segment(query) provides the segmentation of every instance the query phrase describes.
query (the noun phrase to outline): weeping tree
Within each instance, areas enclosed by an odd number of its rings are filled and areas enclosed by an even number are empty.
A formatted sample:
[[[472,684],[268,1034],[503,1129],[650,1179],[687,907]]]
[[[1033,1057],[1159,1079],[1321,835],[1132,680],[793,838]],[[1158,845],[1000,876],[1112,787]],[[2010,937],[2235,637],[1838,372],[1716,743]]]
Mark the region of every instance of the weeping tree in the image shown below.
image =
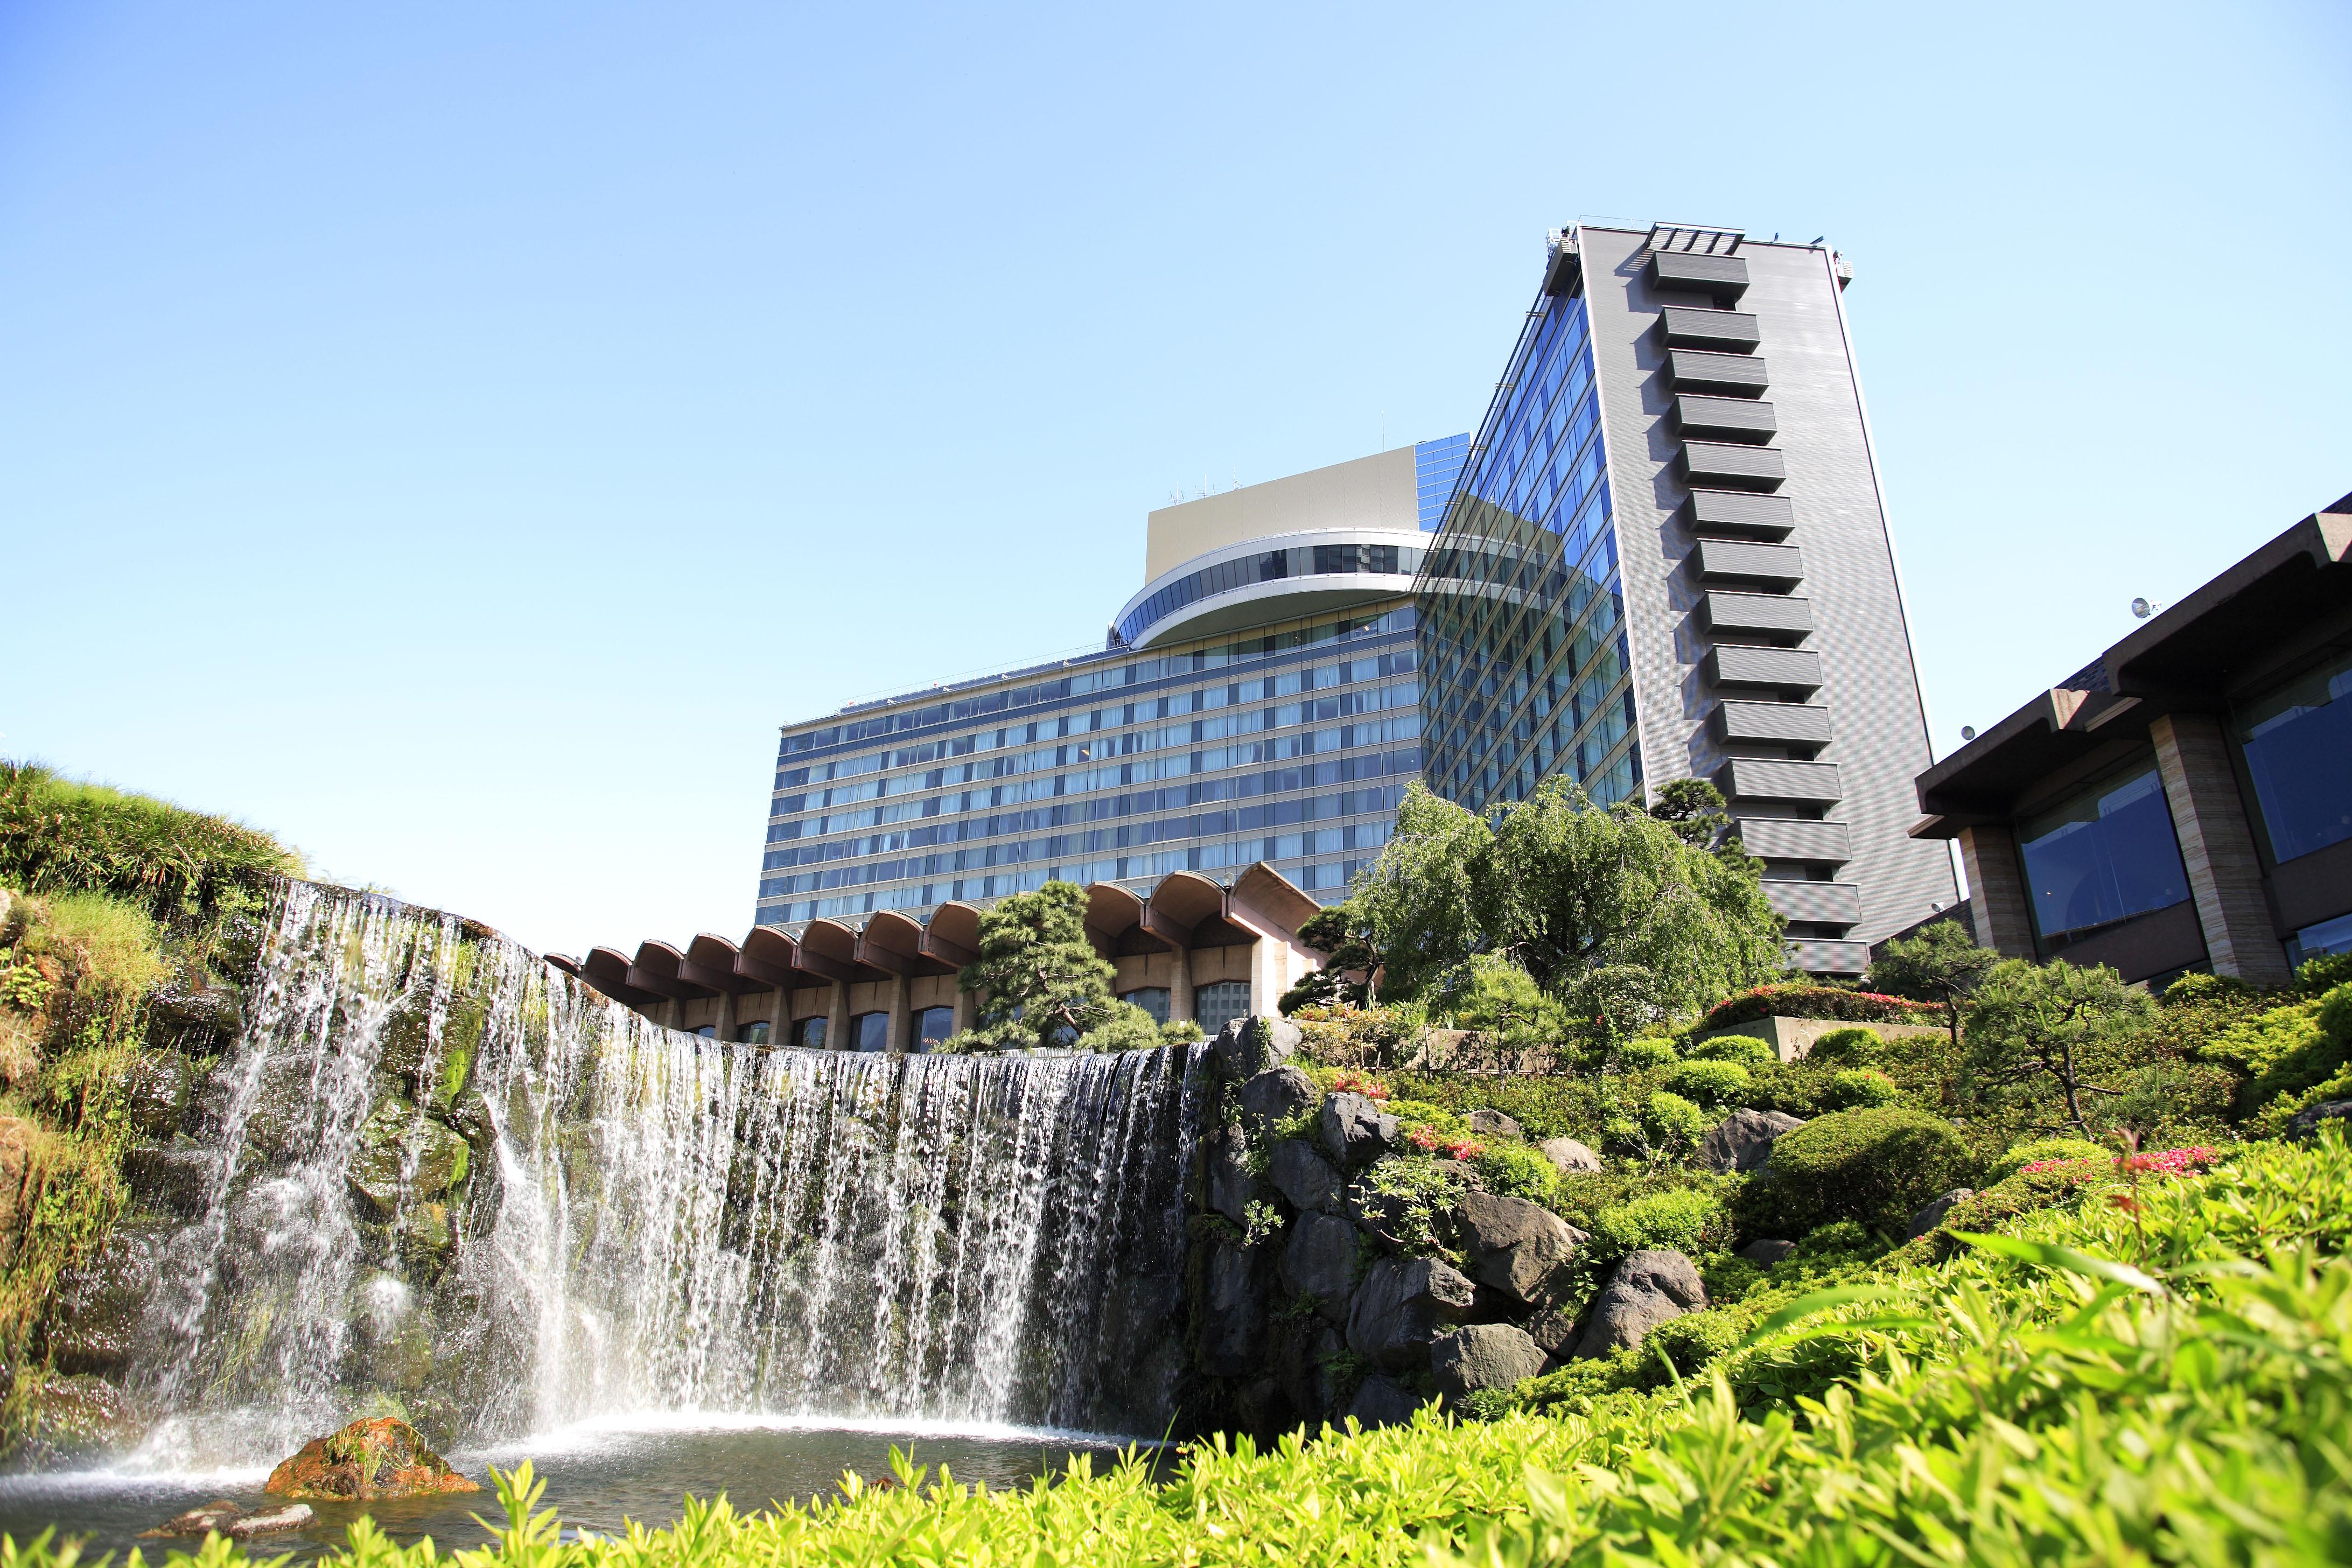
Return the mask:
[[[1703,814],[1722,805],[1712,790],[1678,792],[1678,816],[1664,820],[1634,803],[1599,807],[1574,783],[1556,777],[1490,817],[1445,803],[1416,783],[1402,803],[1395,834],[1350,900],[1384,967],[1384,987],[1391,994],[1448,997],[1465,986],[1481,959],[1501,958],[1525,970],[1539,988],[1608,1035],[1620,1034],[1667,1013],[1694,1010],[1729,992],[1778,978],[1787,972],[1780,918],[1764,896],[1756,863]]]

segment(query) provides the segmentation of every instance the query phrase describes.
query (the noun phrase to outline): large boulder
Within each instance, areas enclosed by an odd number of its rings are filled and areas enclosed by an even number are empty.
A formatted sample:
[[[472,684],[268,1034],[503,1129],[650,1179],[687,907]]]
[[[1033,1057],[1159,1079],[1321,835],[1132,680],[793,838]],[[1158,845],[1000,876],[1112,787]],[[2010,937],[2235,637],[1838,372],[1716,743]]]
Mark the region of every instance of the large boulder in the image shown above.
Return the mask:
[[[113,1384],[97,1375],[44,1376],[33,1373],[29,1389],[19,1384],[22,1411],[18,1418],[16,1456],[43,1464],[69,1462],[129,1448],[146,1435],[146,1426],[128,1396]]]
[[[125,1118],[133,1131],[147,1139],[169,1139],[179,1129],[188,1105],[194,1076],[185,1058],[175,1052],[149,1050],[135,1054],[122,1074]]]
[[[142,1342],[146,1307],[154,1285],[164,1237],[152,1223],[118,1225],[90,1257],[60,1271],[55,1280],[44,1333],[45,1349],[52,1364],[63,1373],[112,1375],[125,1369]]]
[[[346,1171],[349,1186],[380,1219],[391,1219],[399,1212],[404,1195],[413,1200],[436,1199],[465,1180],[470,1167],[471,1147],[457,1133],[433,1116],[419,1117],[407,1103],[387,1097],[362,1127],[359,1144]]]
[[[1795,1243],[1783,1239],[1761,1238],[1748,1243],[1738,1250],[1737,1257],[1763,1268],[1770,1268],[1790,1257],[1796,1250]]]
[[[299,1500],[339,1501],[388,1500],[443,1494],[478,1492],[481,1487],[459,1474],[428,1447],[415,1429],[394,1417],[357,1420],[330,1436],[314,1440],[272,1470],[264,1489],[269,1495]]]
[[[1762,1167],[1769,1156],[1774,1141],[1783,1133],[1804,1125],[1803,1120],[1782,1112],[1742,1109],[1735,1111],[1703,1139],[1697,1152],[1698,1162],[1709,1170],[1720,1173],[1752,1172]]]
[[[153,1209],[189,1217],[205,1213],[218,1170],[219,1156],[207,1149],[159,1145],[134,1145],[123,1153],[122,1171],[131,1191]]]
[[[1472,1191],[1462,1195],[1452,1212],[1456,1233],[1473,1261],[1472,1276],[1530,1306],[1547,1304],[1552,1298],[1565,1265],[1586,1237],[1546,1209],[1525,1199]]]
[[[1549,1358],[1564,1359],[1572,1352],[1577,1341],[1577,1319],[1575,1313],[1557,1308],[1541,1312],[1528,1321],[1524,1328],[1531,1340]]]
[[[1603,1163],[1598,1154],[1588,1146],[1572,1138],[1560,1137],[1544,1141],[1538,1144],[1538,1149],[1563,1176],[1601,1172]]]
[[[1649,1331],[1665,1321],[1708,1305],[1704,1285],[1692,1259],[1676,1250],[1641,1250],[1629,1255],[1617,1266],[1593,1307],[1575,1353],[1581,1358],[1603,1357],[1622,1347],[1638,1345]]]
[[[1358,1258],[1359,1241],[1355,1228],[1343,1219],[1312,1212],[1302,1214],[1293,1226],[1282,1256],[1280,1271],[1283,1282],[1291,1291],[1314,1296],[1318,1312],[1334,1322],[1345,1321]]]
[[[1291,1119],[1314,1108],[1321,1092],[1304,1070],[1286,1063],[1258,1073],[1241,1085],[1237,1098],[1245,1122],[1254,1137],[1265,1137],[1276,1124]]]
[[[1251,1253],[1239,1246],[1220,1243],[1209,1253],[1198,1342],[1198,1356],[1202,1369],[1213,1376],[1241,1377],[1256,1371],[1263,1350],[1266,1322],[1266,1300]]]
[[[1402,1125],[1398,1118],[1381,1111],[1374,1101],[1360,1094],[1341,1091],[1324,1098],[1318,1116],[1318,1129],[1324,1147],[1338,1156],[1343,1165],[1350,1168],[1364,1165],[1398,1149],[1402,1142]]]
[[[1954,1207],[1975,1195],[1975,1190],[1964,1187],[1950,1190],[1934,1198],[1913,1214],[1908,1224],[1906,1240],[1915,1239],[1940,1226]]]
[[[1275,1144],[1270,1158],[1268,1180],[1296,1209],[1301,1212],[1322,1210],[1339,1196],[1342,1187],[1339,1179],[1328,1162],[1303,1140],[1286,1139]]]
[[[2289,1135],[2298,1142],[2311,1142],[2316,1139],[2319,1127],[2325,1121],[2352,1118],[2352,1100],[2333,1100],[2315,1103],[2297,1111],[2291,1119],[2288,1125]]]
[[[1208,1200],[1211,1208],[1236,1225],[1246,1225],[1245,1208],[1253,1194],[1255,1180],[1248,1168],[1246,1149],[1238,1135],[1229,1131],[1213,1136],[1207,1152]]]
[[[1376,1373],[1364,1377],[1345,1413],[1365,1429],[1409,1424],[1423,1401],[1394,1379]]]
[[[1431,1348],[1432,1371],[1441,1395],[1454,1403],[1475,1390],[1510,1387],[1542,1372],[1547,1353],[1526,1331],[1507,1323],[1472,1324],[1439,1338]]]
[[[1475,1288],[1469,1279],[1441,1260],[1382,1258],[1370,1268],[1352,1300],[1348,1322],[1349,1348],[1380,1367],[1397,1372],[1427,1367],[1431,1344],[1443,1328],[1465,1317],[1475,1300]]]
[[[1517,1140],[1523,1136],[1520,1124],[1513,1118],[1503,1112],[1488,1108],[1471,1110],[1466,1120],[1471,1131],[1477,1136]]]
[[[1286,1061],[1296,1053],[1304,1038],[1297,1026],[1282,1017],[1242,1018],[1230,1020],[1212,1041],[1213,1053],[1223,1072],[1234,1081],[1244,1081],[1269,1067]]]

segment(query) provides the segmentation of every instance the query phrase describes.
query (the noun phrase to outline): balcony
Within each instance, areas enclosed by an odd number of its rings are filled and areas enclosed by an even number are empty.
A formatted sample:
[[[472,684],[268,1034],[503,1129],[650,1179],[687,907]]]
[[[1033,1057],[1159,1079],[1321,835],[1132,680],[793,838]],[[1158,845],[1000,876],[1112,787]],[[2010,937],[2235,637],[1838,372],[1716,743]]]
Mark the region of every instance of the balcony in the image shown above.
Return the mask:
[[[1800,939],[1789,942],[1791,958],[1797,967],[1813,974],[1834,976],[1861,976],[1868,972],[1870,960],[1868,944],[1858,942],[1816,939]]]
[[[1738,583],[1791,585],[1802,581],[1804,573],[1801,552],[1793,545],[1749,542],[1704,537],[1697,542],[1689,558],[1694,573],[1703,584]]]
[[[1729,699],[1721,701],[1709,716],[1710,731],[1718,742],[1786,745],[1810,755],[1829,744],[1832,739],[1830,712],[1826,706]]]
[[[1756,317],[1748,312],[1677,306],[1664,307],[1659,331],[1663,342],[1667,347],[1717,351],[1738,354],[1751,354],[1760,345],[1760,333]]]
[[[1748,287],[1748,273],[1743,257],[1655,250],[1651,255],[1650,281],[1655,289],[1706,293],[1718,307],[1736,304]]]
[[[1841,866],[1852,859],[1849,830],[1844,823],[1771,817],[1742,817],[1738,822],[1738,834],[1748,854],[1764,859],[1796,862],[1809,865]]]
[[[1762,356],[1717,353],[1676,348],[1666,354],[1665,385],[1679,393],[1713,394],[1738,397],[1759,397],[1769,386],[1767,362]]]
[[[1677,472],[1686,485],[1728,490],[1769,492],[1777,490],[1787,479],[1782,453],[1776,447],[1686,440],[1676,458]]]
[[[1777,433],[1777,415],[1772,403],[1753,399],[1684,395],[1674,398],[1670,410],[1675,428],[1686,439],[1714,440],[1757,444],[1769,441]]]
[[[1769,688],[1797,700],[1811,696],[1822,685],[1820,655],[1809,649],[1720,645],[1709,650],[1701,663],[1702,673],[1715,685]]]
[[[1857,884],[1828,881],[1796,881],[1768,879],[1760,884],[1773,908],[1789,921],[1843,927],[1857,925],[1862,918]]]
[[[1723,763],[1713,780],[1728,799],[1826,806],[1842,799],[1842,786],[1836,763],[1748,758],[1733,758]]]
[[[1798,643],[1813,631],[1810,600],[1796,597],[1717,591],[1704,594],[1696,607],[1697,625],[1704,630],[1764,637],[1775,642]]]

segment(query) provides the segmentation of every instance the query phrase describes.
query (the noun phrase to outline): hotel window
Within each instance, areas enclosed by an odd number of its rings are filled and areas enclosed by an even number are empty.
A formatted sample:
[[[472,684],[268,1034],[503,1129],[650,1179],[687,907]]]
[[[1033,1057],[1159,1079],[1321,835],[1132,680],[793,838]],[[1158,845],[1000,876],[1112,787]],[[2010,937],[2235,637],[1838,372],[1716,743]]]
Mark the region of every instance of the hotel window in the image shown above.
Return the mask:
[[[874,1012],[856,1016],[850,1020],[849,1036],[850,1048],[869,1053],[885,1051],[888,1045],[888,1016],[887,1012]]]
[[[2262,699],[2239,707],[2238,719],[2245,759],[2275,860],[2287,861],[2352,837],[2352,656],[2340,656]]]
[[[801,1019],[793,1026],[792,1044],[801,1048],[813,1049],[824,1049],[827,1044],[828,1018],[820,1016]]]
[[[1170,1021],[1171,1006],[1171,992],[1165,988],[1143,988],[1123,994],[1119,999],[1142,1008],[1159,1024],[1164,1025]]]
[[[2023,820],[2019,835],[2037,928],[2045,939],[2063,938],[2185,901],[2189,895],[2184,869],[2159,774],[2154,767],[2110,779],[2084,790],[2054,809]]]
[[[736,1042],[743,1044],[763,1046],[769,1044],[771,1037],[771,1024],[766,1021],[756,1021],[740,1026],[736,1033]]]
[[[935,1006],[916,1011],[911,1020],[910,1048],[918,1053],[927,1053],[934,1050],[953,1033],[953,1008],[944,1006]]]
[[[1250,988],[1247,982],[1225,981],[1199,987],[1196,992],[1196,1016],[1199,1026],[1205,1033],[1213,1035],[1227,1023],[1250,1014]]]

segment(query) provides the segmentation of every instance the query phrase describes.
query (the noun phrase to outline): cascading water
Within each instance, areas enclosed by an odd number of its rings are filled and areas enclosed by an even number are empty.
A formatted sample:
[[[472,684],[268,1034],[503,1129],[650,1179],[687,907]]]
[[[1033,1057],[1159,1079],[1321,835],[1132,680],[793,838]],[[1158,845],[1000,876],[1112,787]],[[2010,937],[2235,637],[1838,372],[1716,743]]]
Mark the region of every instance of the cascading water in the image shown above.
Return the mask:
[[[1181,1347],[1183,1175],[1202,1104],[1198,1049],[1061,1059],[864,1056],[720,1044],[655,1026],[481,928],[377,898],[295,883],[277,905],[241,1033],[191,1112],[205,1175],[192,1214],[159,1237],[145,1339],[126,1382],[160,1419],[143,1458],[173,1468],[271,1460],[369,1405],[389,1401],[452,1440],[505,1438],[584,1419],[697,1412],[1007,1423],[1150,1434],[1164,1423]]]

